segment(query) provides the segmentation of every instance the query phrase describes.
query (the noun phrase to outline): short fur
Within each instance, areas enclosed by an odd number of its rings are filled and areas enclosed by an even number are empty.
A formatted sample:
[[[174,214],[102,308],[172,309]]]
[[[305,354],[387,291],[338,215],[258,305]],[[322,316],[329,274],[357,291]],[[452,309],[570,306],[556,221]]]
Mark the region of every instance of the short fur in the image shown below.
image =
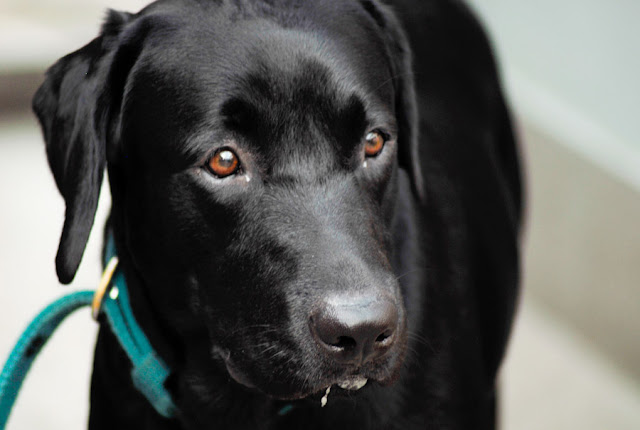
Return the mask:
[[[516,145],[487,38],[473,16],[456,0],[159,0],[136,14],[110,12],[98,38],[52,65],[34,99],[34,109],[42,125],[50,166],[68,208],[55,267],[63,284],[73,280],[93,222],[105,166],[108,172],[113,204],[107,232],[113,232],[137,319],[173,372],[167,385],[181,413],[174,420],[160,418],[133,386],[128,373],[129,362],[107,326],[100,328],[91,391],[91,429],[491,429],[495,427],[496,376],[509,334],[517,294],[522,197]],[[386,354],[354,368],[340,365],[321,352],[309,329],[310,314],[329,297],[392,302],[399,320],[393,345]],[[237,174],[220,179],[204,167],[216,149],[227,145],[235,150],[243,167]],[[325,408],[319,406],[324,389],[349,374],[365,375],[370,382],[356,393],[334,388]],[[370,130],[382,131],[388,140],[378,157],[364,158],[363,141]],[[277,412],[289,402],[294,410],[281,417]]]

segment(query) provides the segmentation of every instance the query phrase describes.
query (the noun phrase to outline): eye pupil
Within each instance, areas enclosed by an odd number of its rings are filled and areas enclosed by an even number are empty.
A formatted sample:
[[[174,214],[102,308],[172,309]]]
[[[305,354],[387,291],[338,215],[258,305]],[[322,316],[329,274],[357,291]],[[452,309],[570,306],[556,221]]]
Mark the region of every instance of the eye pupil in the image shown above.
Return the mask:
[[[365,148],[365,152],[366,156],[371,157],[378,155],[382,150],[384,146],[385,138],[378,132],[374,131],[367,134],[366,139]]]
[[[218,150],[210,160],[208,166],[211,172],[218,177],[224,177],[236,173],[239,167],[239,163],[238,158],[232,150],[226,148]]]

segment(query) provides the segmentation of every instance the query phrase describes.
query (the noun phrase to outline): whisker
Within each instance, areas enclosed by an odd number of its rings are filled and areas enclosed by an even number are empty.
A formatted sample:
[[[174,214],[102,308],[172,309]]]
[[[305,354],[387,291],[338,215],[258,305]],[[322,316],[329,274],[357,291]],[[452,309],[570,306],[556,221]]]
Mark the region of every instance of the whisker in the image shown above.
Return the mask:
[[[416,333],[412,332],[408,332],[408,337],[409,339],[414,341],[427,347],[432,351],[430,352],[436,352],[436,350],[431,342],[425,337]]]
[[[414,269],[407,271],[396,277],[396,281],[400,280],[403,277],[416,272],[421,271],[426,271],[426,269],[424,268],[418,268]]]

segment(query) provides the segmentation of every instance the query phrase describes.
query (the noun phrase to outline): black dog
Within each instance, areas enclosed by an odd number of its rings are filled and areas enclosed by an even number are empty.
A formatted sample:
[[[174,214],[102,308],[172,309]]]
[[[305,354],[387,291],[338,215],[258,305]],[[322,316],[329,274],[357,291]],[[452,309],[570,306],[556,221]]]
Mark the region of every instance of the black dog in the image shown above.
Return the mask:
[[[474,17],[456,0],[397,0],[390,5],[378,0],[170,0],[157,2],[136,14],[110,12],[99,38],[54,64],[34,99],[34,108],[42,124],[51,168],[68,208],[56,263],[60,281],[70,283],[80,262],[93,220],[104,170],[108,168],[113,204],[107,232],[114,235],[137,319],[173,373],[166,384],[180,412],[176,419],[162,419],[131,383],[128,360],[107,326],[99,331],[92,384],[91,428],[282,429],[494,429],[497,373],[510,329],[518,283],[518,241],[521,213],[520,176],[514,138],[488,42]],[[282,417],[277,412],[290,403],[293,409]]]

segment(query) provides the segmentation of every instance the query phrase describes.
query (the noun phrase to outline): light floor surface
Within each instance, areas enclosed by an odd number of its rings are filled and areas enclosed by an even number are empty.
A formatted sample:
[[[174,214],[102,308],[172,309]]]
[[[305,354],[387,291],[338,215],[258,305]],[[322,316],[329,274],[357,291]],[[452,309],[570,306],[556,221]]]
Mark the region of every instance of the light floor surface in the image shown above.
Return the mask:
[[[612,365],[590,344],[525,294],[507,359],[501,375],[502,395],[502,428],[520,430],[567,430],[640,429],[640,388]],[[29,117],[13,121],[0,121],[0,357],[4,360],[18,335],[35,313],[55,298],[74,289],[94,288],[100,275],[99,251],[102,227],[109,205],[109,196],[104,189],[94,230],[77,277],[71,286],[60,286],[55,275],[54,260],[64,215],[64,205],[49,170],[40,133],[34,120]],[[96,326],[84,308],[70,317],[43,350],[26,381],[8,425],[8,430],[33,429],[80,429],[86,427],[90,373]]]

